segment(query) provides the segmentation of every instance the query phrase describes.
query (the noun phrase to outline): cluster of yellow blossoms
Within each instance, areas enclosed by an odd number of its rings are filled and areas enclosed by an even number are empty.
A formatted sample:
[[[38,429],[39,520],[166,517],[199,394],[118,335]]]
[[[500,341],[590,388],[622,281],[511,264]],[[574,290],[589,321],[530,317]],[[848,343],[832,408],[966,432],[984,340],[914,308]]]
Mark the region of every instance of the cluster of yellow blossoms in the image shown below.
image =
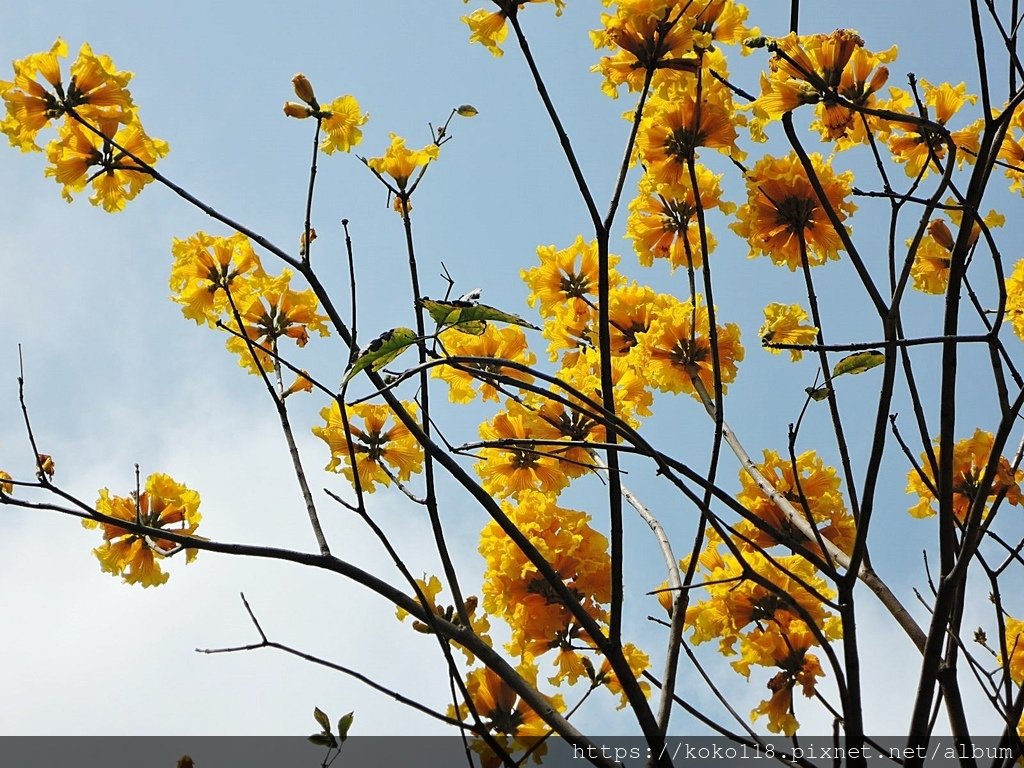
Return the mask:
[[[957,442],[953,449],[953,513],[960,523],[966,522],[968,513],[977,500],[979,487],[992,454],[995,436],[978,428],[972,437]],[[929,517],[936,514],[937,492],[935,473],[926,453],[922,453],[920,467],[908,473],[907,494],[918,494],[918,502],[910,508],[910,514],[916,517]],[[1019,505],[1022,499],[1020,484],[1024,479],[1024,470],[1014,469],[1005,457],[1000,456],[986,498],[1003,500],[1012,505]],[[939,460],[939,447],[937,438],[933,451],[937,463]],[[986,515],[990,506],[984,502],[980,512]]]
[[[298,291],[291,288],[292,273],[287,268],[275,276],[266,273],[248,238],[240,234],[227,237],[218,237],[199,232],[184,240],[175,239],[172,248],[174,259],[171,271],[170,286],[174,300],[182,305],[183,314],[198,324],[225,328],[230,334],[226,348],[239,356],[240,364],[254,374],[278,371],[279,340],[291,337],[299,347],[305,346],[312,330],[322,336],[328,336],[327,317],[318,313],[319,303],[311,289]],[[311,389],[311,384],[302,375],[291,389]]]
[[[725,656],[740,656],[732,665],[736,671],[748,677],[753,666],[778,670],[766,685],[772,694],[752,711],[752,719],[767,715],[769,731],[792,736],[800,725],[794,713],[793,691],[798,686],[807,697],[815,694],[817,679],[824,675],[817,655],[808,651],[842,635],[839,619],[823,608],[823,601],[834,598],[834,593],[802,555],[768,557],[760,551],[745,551],[742,563],[734,556],[721,554],[723,543],[711,534],[709,544],[699,557],[701,577],[706,578],[708,598],[688,607],[685,623],[693,629],[692,642],[699,643],[718,638],[720,652]],[[670,605],[671,593],[661,592],[663,602]]]
[[[127,497],[111,496],[107,489],[100,490],[96,510],[102,515],[183,536],[193,537],[201,519],[198,509],[200,502],[199,494],[164,474],[153,474],[147,478],[144,491]],[[92,519],[82,519],[86,528],[101,528],[103,532],[103,544],[94,551],[104,571],[123,578],[128,584],[140,584],[144,587],[162,585],[170,576],[160,568],[159,561],[182,547],[173,541],[130,531],[114,523]],[[191,562],[197,554],[197,549],[186,548],[186,562]]]
[[[325,441],[330,448],[331,460],[325,468],[329,471],[339,471],[352,482],[353,478],[352,464],[354,456],[361,489],[373,493],[378,485],[389,486],[394,479],[403,483],[422,470],[423,454],[422,448],[408,429],[386,405],[362,404],[346,407],[346,415],[349,422],[347,435],[339,404],[335,401],[320,412],[326,426],[313,428],[313,433]],[[416,408],[414,403],[403,403],[404,409],[415,417]]]
[[[500,46],[508,36],[508,18],[529,3],[551,3],[555,5],[556,14],[561,15],[565,5],[565,0],[496,0],[498,11],[489,11],[485,9],[479,9],[462,18],[469,28],[471,33],[470,41],[482,44],[495,56],[503,56],[503,51]],[[470,0],[463,0],[466,4]]]
[[[0,131],[7,135],[12,145],[24,151],[43,151],[36,141],[40,132],[55,122],[57,135],[44,149],[49,163],[45,173],[62,185],[62,195],[68,200],[91,184],[93,192],[90,201],[110,212],[122,210],[152,178],[149,169],[169,151],[167,142],[147,136],[127,87],[132,73],[117,70],[109,56],[94,54],[88,44],[83,44],[66,80],[61,72],[60,59],[68,55],[67,43],[59,38],[49,51],[32,54],[13,63],[14,81],[0,81],[0,94],[8,112],[0,122]]]
[[[707,530],[707,546],[698,558],[697,570],[708,597],[687,607],[686,625],[692,629],[692,642],[699,644],[716,638],[723,656],[740,656],[731,666],[748,678],[753,666],[778,670],[767,684],[771,695],[752,711],[752,718],[767,716],[769,731],[793,735],[799,726],[792,694],[798,686],[805,696],[815,695],[817,678],[825,676],[817,655],[810,652],[814,647],[841,637],[841,623],[824,605],[836,595],[804,554],[768,554],[772,548],[783,547],[821,555],[824,540],[849,553],[855,536],[855,526],[843,499],[835,471],[811,450],[790,461],[767,449],[756,471],[815,528],[814,538],[799,530],[745,471],[739,475],[742,489],[737,498],[748,511],[750,517],[734,525],[731,540],[727,543],[712,529]],[[671,613],[675,596],[664,583],[657,594],[663,606]]]

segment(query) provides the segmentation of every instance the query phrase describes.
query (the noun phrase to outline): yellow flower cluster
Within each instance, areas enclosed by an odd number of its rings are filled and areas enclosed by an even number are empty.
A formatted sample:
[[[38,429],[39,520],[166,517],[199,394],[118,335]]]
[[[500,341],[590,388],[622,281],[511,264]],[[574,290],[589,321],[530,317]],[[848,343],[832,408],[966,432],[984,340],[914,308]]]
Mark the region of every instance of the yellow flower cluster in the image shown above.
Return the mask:
[[[834,153],[868,143],[918,180],[940,169],[954,151],[959,163],[974,161],[984,120],[952,130],[961,110],[977,101],[964,84],[920,82],[920,101],[887,83],[897,48],[872,52],[854,30],[766,39],[747,25],[748,8],[732,0],[602,0],[601,28],[591,32],[602,89],[610,98],[644,92],[629,163],[640,174],[625,232],[643,268],[662,260],[686,273],[688,292],[675,296],[625,278],[616,255],[607,258],[611,382],[615,416],[634,427],[651,414],[654,390],[705,398],[726,393],[745,355],[737,325],[718,321],[696,286],[695,271],[708,267],[718,244],[708,225],[734,214],[731,230],[748,242],[750,258],[763,255],[792,271],[840,259],[852,213],[853,173],[837,170]],[[469,629],[490,646],[490,617],[506,621],[519,674],[536,687],[542,656],[553,669],[549,685],[588,683],[626,699],[611,665],[591,663],[595,645],[558,592],[563,587],[601,627],[607,623],[611,591],[609,544],[586,513],[556,503],[573,480],[605,471],[594,448],[609,439],[599,356],[599,243],[579,236],[568,247],[540,246],[538,266],[521,271],[561,384],[542,395],[535,383],[543,378],[508,366],[536,363],[523,329],[480,322],[439,332],[434,349],[442,355],[481,358],[476,362],[436,366],[432,375],[447,382],[452,403],[501,402],[501,410],[483,424],[476,468],[483,488],[557,573],[552,585],[495,521],[482,529],[479,550],[487,565],[481,600],[467,598],[462,614],[439,600],[443,586],[436,576],[416,580],[428,612]],[[828,545],[850,553],[857,533],[835,470],[812,450],[788,459],[768,449],[754,469],[803,517],[799,527],[745,471],[736,497],[749,516],[733,525],[728,540],[710,529],[698,564],[704,597],[688,605],[684,622],[694,644],[714,640],[739,674],[769,669],[768,695],[751,714],[790,737],[798,730],[793,691],[812,697],[824,673],[815,649],[842,636],[840,622],[827,608],[835,593],[806,556]],[[66,76],[60,70],[68,45],[58,39],[51,49],[14,62],[14,80],[0,82],[6,112],[0,130],[22,151],[45,151],[51,176],[67,199],[91,186],[93,203],[115,212],[140,193],[169,147],[145,134],[128,88],[132,76],[84,44]],[[304,347],[311,333],[329,334],[314,291],[292,289],[292,272],[268,275],[247,236],[216,237],[200,232],[174,243],[170,289],[188,319],[231,332],[227,345],[251,373],[280,375],[279,344],[286,336]],[[326,470],[342,474],[367,492],[406,481],[424,469],[423,449],[390,406],[333,402],[320,412],[323,424],[312,429],[331,451]],[[492,669],[470,669],[465,679],[470,703],[450,709],[451,717],[483,723],[504,747],[527,748],[547,732],[541,717]],[[97,510],[112,519],[193,536],[200,520],[198,495],[165,475],[152,475],[136,498],[100,493]],[[979,483],[992,454],[993,435],[980,430],[954,446],[954,513],[961,523],[974,504],[1020,503],[1023,473],[999,456],[992,486],[979,501]],[[103,527],[104,542],[95,552],[104,570],[146,587],[167,581],[158,561],[176,549],[170,540],[132,533],[115,522],[85,520],[87,527]],[[307,77],[296,74],[285,116],[318,121],[324,153],[347,152],[360,143],[368,117],[351,95],[321,105]],[[962,214],[951,204],[917,245],[909,275],[920,292],[945,293]],[[396,197],[396,211],[408,213],[409,195],[440,150],[443,129],[432,144],[413,150],[395,133],[383,154],[363,161]],[[769,125],[808,104],[809,123],[834,154],[765,156],[746,167],[743,140],[765,141]],[[560,16],[564,0],[497,0],[464,17],[471,39],[498,56],[523,7],[548,2]],[[813,346],[819,335],[798,303],[766,305],[760,340],[775,355],[780,345]],[[752,105],[737,107],[724,50],[766,47],[772,54]],[[1024,195],[1024,108],[1017,108],[998,153],[1012,188]],[[918,496],[910,514],[932,516],[937,503],[933,465],[924,457],[908,476],[907,492]],[[1007,319],[1024,340],[1024,266],[1021,259],[1005,282]],[[745,172],[746,198],[740,207],[724,198],[718,169],[731,161]],[[1024,681],[1024,655],[1017,651],[1022,622],[1006,619],[1010,677]],[[651,663],[644,652],[628,643],[622,651],[637,678]],[[10,476],[0,471],[0,495],[13,493]],[[982,236],[977,223],[965,238],[971,250]],[[556,711],[566,710],[561,694],[545,698]],[[43,149],[37,141],[47,127],[57,134]],[[982,221],[989,229],[1004,223],[994,211]],[[312,387],[301,377],[281,395]],[[664,590],[658,597],[670,612],[675,595]],[[303,256],[316,232],[302,234]],[[476,742],[486,765],[496,757]],[[429,623],[415,621],[414,629],[429,634]]]
[[[144,492],[127,497],[111,496],[107,489],[100,489],[96,510],[102,515],[185,536],[194,536],[201,519],[198,509],[200,502],[199,494],[164,474],[155,473],[147,478]],[[170,576],[162,570],[159,561],[179,548],[176,543],[155,535],[146,535],[129,531],[115,523],[86,518],[82,521],[85,528],[102,528],[104,543],[93,551],[104,571],[123,578],[128,584],[140,584],[145,587],[162,585]],[[188,547],[185,551],[186,562],[192,562],[199,551]]]
[[[958,150],[956,157],[958,164],[973,163],[978,151],[981,131],[984,127],[984,118],[978,118],[964,128],[950,132],[949,140],[931,128],[913,124],[896,122],[892,134],[888,140],[889,149],[895,161],[904,165],[905,173],[912,177],[924,177],[932,170],[941,169],[940,163],[945,157],[950,143],[956,146]],[[929,108],[929,117],[943,127],[967,103],[975,104],[977,96],[966,93],[966,83],[954,86],[946,82],[936,86],[923,79],[919,81],[924,93],[923,103]]]
[[[626,236],[631,239],[641,265],[650,267],[655,259],[666,259],[675,268],[699,269],[703,264],[704,256],[698,222],[698,195],[703,212],[716,208],[728,215],[736,210],[735,205],[721,198],[720,175],[716,175],[703,166],[694,166],[698,185],[695,192],[688,173],[681,173],[679,182],[657,183],[649,173],[641,177],[637,196],[629,204],[630,215],[627,223]],[[706,238],[708,252],[713,251],[716,245],[715,237],[707,231]]]
[[[829,541],[845,552],[851,552],[856,531],[853,519],[847,509],[840,490],[840,482],[834,468],[827,466],[817,452],[809,451],[797,456],[795,462],[780,456],[775,450],[764,450],[762,462],[757,465],[758,472],[803,515],[803,519],[814,523],[822,539]],[[796,541],[812,552],[820,552],[819,542],[813,540],[809,541],[789,523],[776,505],[746,472],[740,472],[741,489],[737,499],[760,521],[783,536],[785,541]],[[734,527],[745,539],[741,547],[756,546],[766,548],[779,544],[780,540],[757,526],[751,521],[742,521]]]
[[[483,588],[483,604],[488,613],[504,618],[512,629],[512,637],[505,647],[516,656],[532,659],[568,640],[581,635],[569,610],[520,549],[501,529],[496,522],[489,522],[482,532],[479,549],[488,565]],[[601,620],[607,618],[603,606],[610,600],[610,563],[607,539],[589,525],[590,518],[585,513],[557,506],[546,493],[525,490],[519,494],[515,502],[503,502],[503,509],[510,519],[546,559],[591,616]]]
[[[818,328],[802,324],[809,318],[807,314],[798,304],[786,305],[779,303],[771,303],[764,308],[765,322],[759,332],[762,342],[772,354],[778,354],[783,351],[770,345],[775,344],[794,344],[807,345],[814,344],[817,338]],[[791,360],[796,361],[802,359],[803,349],[790,349]]]
[[[573,467],[555,446],[535,445],[533,441],[542,438],[537,429],[550,433],[541,416],[533,409],[514,400],[508,400],[506,409],[480,426],[481,437],[486,441],[508,447],[488,447],[479,451],[480,459],[475,467],[487,492],[499,498],[518,495],[528,491],[540,491],[554,498],[568,485]],[[575,468],[586,467],[592,464],[584,454],[582,463],[577,464]]]
[[[286,269],[276,276],[267,275],[247,237],[240,234],[227,237],[218,237],[198,232],[185,240],[175,239],[172,248],[174,258],[170,279],[172,298],[182,306],[183,314],[198,324],[205,323],[211,327],[224,327],[232,333],[227,342],[227,349],[239,356],[240,365],[255,374],[276,371],[279,339],[290,337],[301,347],[307,344],[310,330],[322,336],[329,335],[326,316],[319,314],[319,302],[311,289],[297,291],[291,288],[292,272]]]
[[[740,656],[731,666],[747,678],[754,666],[778,670],[766,685],[772,694],[751,712],[752,719],[767,715],[769,731],[792,736],[800,724],[794,714],[793,691],[799,685],[805,697],[814,695],[817,678],[824,676],[818,657],[808,651],[822,642],[840,638],[840,620],[825,609],[823,600],[834,598],[834,593],[806,559],[799,555],[767,557],[761,550],[744,551],[742,563],[730,553],[722,554],[723,541],[709,531],[709,543],[699,558],[699,571],[706,584],[708,598],[689,606],[686,615],[686,626],[692,629],[692,641],[697,644],[718,638],[720,652],[725,656]],[[674,594],[659,592],[659,600],[670,611]]]
[[[604,76],[603,91],[612,98],[617,98],[619,89],[624,83],[630,91],[639,91],[646,77],[650,77],[654,90],[677,84],[679,73],[693,72],[705,65],[703,60],[708,54],[715,55],[714,44],[735,44],[756,31],[746,28],[747,8],[731,0],[715,0],[697,3],[686,0],[645,0],[639,3],[632,0],[604,0],[604,5],[614,7],[614,12],[601,15],[602,28],[591,33],[592,41],[596,49],[613,51],[610,55],[603,56],[593,70]]]
[[[350,449],[339,405],[335,400],[330,406],[322,409],[320,414],[326,426],[313,428],[313,433],[328,444],[332,458],[326,467],[327,471],[340,472],[352,482],[354,478],[352,470],[353,454],[362,490],[373,493],[378,485],[389,486],[394,478],[403,483],[422,470],[423,450],[406,426],[402,424],[387,405],[358,404],[346,408],[351,444]],[[416,413],[416,404],[407,402],[402,405],[412,414]]]
[[[706,147],[718,150],[741,161],[744,155],[737,146],[737,122],[740,118],[732,103],[731,92],[716,80],[709,80],[699,94],[694,94],[692,86],[669,89],[664,97],[654,96],[649,101],[639,128],[637,150],[646,170],[646,175],[655,186],[691,184],[690,164],[695,160],[698,148]],[[705,182],[711,181],[711,174],[704,173]],[[703,193],[703,186],[698,175],[698,186]]]
[[[737,221],[729,226],[750,244],[750,258],[767,255],[774,264],[797,270],[805,260],[809,266],[817,266],[838,258],[843,242],[829,219],[827,210],[832,209],[839,221],[845,221],[857,208],[849,199],[853,180],[852,172],[837,174],[829,163],[816,153],[809,158],[826,199],[821,199],[815,191],[797,155],[792,153],[783,157],[764,156],[746,175],[748,198],[737,214]]]
[[[89,44],[83,44],[65,82],[59,60],[67,57],[68,49],[64,39],[58,39],[49,51],[36,53],[13,62],[14,80],[0,82],[0,93],[6,108],[6,115],[0,122],[0,128],[12,145],[24,151],[43,151],[36,141],[41,131],[55,123],[57,136],[47,146],[45,151],[49,164],[44,172],[61,184],[63,197],[69,201],[89,184],[93,191],[90,201],[110,212],[120,211],[153,179],[150,170],[169,150],[167,143],[149,136],[144,130],[128,88],[132,73],[117,70],[109,56],[94,54]]]
[[[565,0],[507,0],[500,4],[508,7],[500,7],[498,11],[488,11],[484,9],[479,9],[466,16],[462,17],[462,21],[470,28],[470,42],[484,45],[493,56],[498,57],[503,56],[503,51],[500,46],[507,37],[508,33],[507,21],[511,11],[516,13],[529,3],[546,3],[550,2],[554,4],[556,15],[561,15],[565,5]],[[466,4],[470,0],[463,0]]]
[[[488,324],[480,335],[465,333],[455,327],[442,332],[439,338],[446,353],[450,356],[460,356],[510,360],[525,365],[533,365],[537,357],[529,351],[526,336],[520,328],[514,327],[499,328],[493,324]],[[470,371],[452,366],[442,366],[434,369],[433,375],[449,383],[449,399],[456,403],[467,403],[472,401],[477,393],[476,384],[478,380]],[[462,364],[472,370],[482,371],[525,382],[531,382],[533,377],[519,370],[495,363],[481,363]],[[483,400],[499,401],[498,388],[494,383],[487,381],[480,384],[479,391]]]
[[[985,469],[991,457],[994,440],[992,433],[977,429],[972,437],[958,441],[953,448],[953,512],[958,521],[965,522],[968,513],[977,499]],[[906,493],[918,495],[918,501],[908,510],[912,516],[920,518],[933,516],[937,513],[936,480],[926,453],[922,453],[919,472],[916,468],[908,472]],[[1008,504],[1017,505],[1021,503],[1021,483],[1024,479],[1024,470],[1013,470],[1007,458],[1000,456],[997,461],[995,474],[985,496],[986,500],[1002,497]],[[939,460],[939,442],[936,438],[934,450],[935,460]],[[982,514],[987,514],[989,506],[985,503]]]
[[[485,667],[469,671],[466,681],[466,687],[474,712],[489,729],[499,746],[508,753],[518,749],[530,750],[534,763],[541,764],[547,749],[542,740],[548,735],[548,728],[538,713],[528,704],[493,670]],[[481,739],[475,739],[470,747],[478,753],[484,768],[496,768],[503,763],[489,745]],[[448,716],[465,721],[471,719],[468,705],[461,705],[456,712],[455,707],[449,707]],[[551,708],[563,713],[566,708],[563,696],[556,695],[551,697],[542,697]],[[524,670],[528,677],[531,671]]]
[[[765,140],[764,129],[766,124],[805,104],[817,104],[815,126],[825,140],[835,141],[837,150],[868,141],[869,134],[886,135],[890,129],[887,121],[866,114],[856,108],[885,109],[901,108],[909,104],[909,96],[893,90],[891,100],[883,101],[877,95],[888,79],[888,69],[883,65],[893,61],[898,53],[895,46],[886,51],[873,53],[864,48],[864,40],[853,30],[840,29],[830,34],[797,35],[792,33],[770,43],[774,55],[769,63],[769,73],[761,75],[761,94],[750,107],[755,117],[751,127],[754,140]]]
[[[379,174],[386,174],[393,179],[399,190],[405,191],[412,176],[417,169],[423,168],[430,162],[438,157],[440,147],[436,144],[430,144],[420,150],[410,150],[405,145],[405,140],[392,132],[390,145],[383,156],[370,159],[366,162],[370,168]]]
[[[305,75],[299,73],[293,77],[292,82],[295,93],[304,103],[286,102],[283,111],[286,116],[298,119],[316,117],[325,135],[319,146],[323,152],[329,155],[337,151],[348,152],[362,140],[361,126],[368,121],[369,115],[363,113],[356,99],[350,95],[342,96],[325,105],[321,105],[316,98],[313,86]]]
[[[719,380],[716,381],[715,355],[712,350],[710,330],[710,317],[707,306],[701,303],[683,302],[673,299],[665,305],[652,321],[647,331],[637,334],[636,363],[654,387],[664,392],[684,392],[701,399],[694,385],[694,378],[699,379],[707,393],[713,395],[720,383],[723,394],[737,375],[737,364],[744,358],[744,350],[739,340],[740,328],[732,323],[717,327],[717,357]]]

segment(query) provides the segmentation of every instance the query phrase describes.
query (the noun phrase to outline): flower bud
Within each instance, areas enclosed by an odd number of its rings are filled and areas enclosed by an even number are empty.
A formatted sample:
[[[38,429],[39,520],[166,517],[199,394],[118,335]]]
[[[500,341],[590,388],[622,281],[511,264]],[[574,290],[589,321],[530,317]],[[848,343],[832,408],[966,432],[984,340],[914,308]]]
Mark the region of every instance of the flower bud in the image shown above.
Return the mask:
[[[297,73],[292,79],[292,83],[294,91],[297,97],[308,104],[315,107],[316,103],[316,99],[312,85],[306,76],[301,73]]]
[[[311,227],[308,233],[308,241],[307,238],[307,233],[303,232],[300,236],[300,242],[299,251],[300,255],[305,256],[308,249],[308,244],[315,240],[317,237],[316,229]]]
[[[286,116],[298,119],[304,119],[309,117],[313,114],[313,110],[309,107],[303,104],[299,104],[294,102],[285,102],[283,110]]]
[[[306,371],[300,371],[295,380],[282,394],[282,398],[300,392],[312,392],[313,384],[306,376]]]
[[[37,475],[41,479],[43,474],[52,479],[55,473],[55,465],[54,461],[50,455],[42,454],[37,454]]]
[[[948,227],[942,219],[933,219],[928,226],[928,232],[941,246],[947,250],[952,251],[954,247],[954,240]]]
[[[889,71],[887,67],[881,65],[875,72],[869,80],[867,92],[870,93],[874,93],[881,89],[887,81],[889,75]]]
[[[972,226],[968,239],[968,247],[973,248],[977,242],[981,234],[981,225],[976,221]]]

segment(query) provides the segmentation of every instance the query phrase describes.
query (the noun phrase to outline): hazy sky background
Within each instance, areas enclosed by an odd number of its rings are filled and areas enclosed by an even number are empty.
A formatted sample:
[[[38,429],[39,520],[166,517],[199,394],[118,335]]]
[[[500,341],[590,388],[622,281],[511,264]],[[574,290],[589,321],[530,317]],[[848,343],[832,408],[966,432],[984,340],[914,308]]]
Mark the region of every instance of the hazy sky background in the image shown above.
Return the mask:
[[[74,56],[83,40],[135,74],[131,89],[147,131],[172,145],[159,169],[189,190],[290,250],[300,234],[313,126],[281,115],[294,72],[306,72],[323,102],[350,92],[371,115],[358,155],[381,155],[393,130],[419,148],[455,105],[473,103],[480,116],[452,122],[452,136],[415,197],[414,219],[424,293],[442,294],[441,261],[457,280],[456,293],[482,286],[487,302],[528,314],[519,269],[534,265],[537,245],[568,246],[588,223],[521,57],[510,42],[502,60],[468,43],[461,17],[484,3],[401,1],[376,2],[207,4],[188,0],[170,6],[116,1],[90,5],[56,0],[44,4],[0,4],[0,62],[45,49],[64,35]],[[0,467],[25,478],[32,468],[17,400],[17,344],[24,350],[28,400],[40,449],[55,456],[58,483],[90,502],[102,486],[121,496],[134,487],[133,465],[170,474],[203,494],[201,533],[212,538],[310,550],[315,548],[276,419],[261,385],[223,351],[223,338],[186,320],[167,296],[171,237],[228,232],[154,183],[115,217],[89,205],[86,194],[69,207],[43,173],[44,156],[0,150]],[[192,650],[257,640],[237,595],[244,590],[270,638],[331,659],[443,710],[447,699],[433,641],[398,625],[391,607],[355,585],[295,566],[202,554],[193,566],[170,560],[171,580],[160,589],[131,588],[101,571],[90,551],[100,536],[61,516],[2,507],[0,511],[0,606],[3,612],[1,734],[304,734],[315,704],[336,716],[354,708],[357,733],[430,733],[440,726],[347,678],[271,651],[205,657]],[[720,245],[715,258],[720,318],[742,325],[747,356],[727,402],[728,416],[752,452],[782,448],[816,364],[793,366],[758,349],[756,334],[767,301],[804,302],[801,281],[763,260],[747,261],[747,248],[713,219]],[[362,338],[412,321],[401,228],[382,187],[352,155],[321,156],[314,224],[320,235],[313,252],[326,283],[345,295],[340,219],[350,219],[360,285]],[[603,97],[587,30],[599,26],[597,0],[573,0],[560,20],[548,6],[528,6],[522,19],[597,197],[605,200],[628,128],[618,116],[634,102]],[[975,81],[973,59],[951,42],[968,21],[964,2],[882,2],[804,4],[801,32],[856,27],[874,51],[902,44],[890,82],[901,85],[907,71],[938,81]],[[870,685],[868,723],[875,729],[901,731],[913,693],[913,648],[865,594],[862,632],[872,678],[892,685]],[[902,490],[906,466],[892,447],[883,480],[894,490],[883,499],[875,565],[919,616],[911,588],[924,586],[919,551],[931,543],[929,524],[908,522]],[[372,509],[416,574],[440,570],[429,554],[426,517],[397,494],[378,492]],[[831,338],[877,339],[877,329],[858,324],[866,305],[857,295],[852,269],[844,262],[819,272]],[[642,524],[630,521],[630,557],[639,574],[628,586],[632,636],[655,651],[663,634],[643,620],[658,607],[643,594],[664,577],[648,563],[653,542]],[[702,467],[708,422],[695,401],[661,402],[653,435]],[[322,499],[321,512],[335,554],[391,577],[381,549],[351,515]],[[443,512],[467,587],[483,567],[475,546],[484,517],[460,492],[444,496]],[[301,447],[315,486],[344,490],[339,478],[317,472],[329,459],[323,443],[309,433],[323,403],[310,396],[294,411]],[[339,380],[346,359],[337,339],[316,340],[295,360],[330,381]],[[623,257],[623,271],[683,296],[686,275],[657,268],[642,274],[620,229],[613,246]],[[746,712],[766,695],[767,671],[755,671],[749,682],[723,671],[724,688]],[[656,489],[646,498],[684,544],[691,533],[692,509],[673,520],[676,498]],[[772,36],[787,31],[788,1],[758,2],[750,21]],[[729,58],[738,83],[753,91],[764,51]],[[942,299],[914,296],[912,324],[933,328]],[[456,443],[475,439],[475,421],[453,410],[445,434]],[[580,726],[610,733],[623,725],[601,710],[580,717]],[[827,732],[829,721],[807,705],[797,711],[808,732]],[[803,448],[828,431],[823,407],[808,420]],[[564,505],[601,510],[601,497],[572,489]],[[879,237],[866,205],[853,223],[855,237]],[[871,396],[878,375],[843,392],[855,413],[859,385]],[[868,431],[853,430],[855,462],[866,456]],[[733,173],[724,182],[728,198],[740,202],[739,178]],[[985,605],[977,605],[965,627],[989,620]],[[692,678],[683,683],[698,703],[707,697]],[[629,482],[643,488],[653,480],[647,467]],[[693,733],[694,724],[680,716],[673,730]],[[732,173],[724,158],[708,158],[718,172]],[[728,459],[722,476],[735,483],[735,465]]]

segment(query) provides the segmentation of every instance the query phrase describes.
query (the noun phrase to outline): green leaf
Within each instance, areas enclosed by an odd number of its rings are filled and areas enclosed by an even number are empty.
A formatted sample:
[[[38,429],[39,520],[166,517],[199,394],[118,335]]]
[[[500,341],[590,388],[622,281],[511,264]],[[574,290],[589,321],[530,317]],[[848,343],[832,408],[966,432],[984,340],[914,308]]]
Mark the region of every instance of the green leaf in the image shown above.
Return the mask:
[[[474,335],[483,334],[487,321],[500,322],[540,330],[540,328],[530,323],[520,316],[486,305],[471,301],[449,301],[435,300],[424,297],[419,300],[420,306],[427,310],[439,327],[454,327],[460,331]]]
[[[826,385],[816,388],[808,387],[804,390],[813,401],[821,401],[827,398],[832,391],[830,386]]]
[[[330,721],[329,716],[317,707],[315,707],[313,713],[314,718],[316,721],[322,728],[325,733],[331,733]]]
[[[308,741],[316,745],[325,747],[329,749],[336,749],[338,746],[338,742],[332,734],[327,732],[315,734],[308,737]]]
[[[456,108],[456,113],[463,117],[472,117],[478,114],[478,110],[473,106],[468,104],[464,104]]]
[[[883,364],[885,360],[885,355],[877,350],[871,350],[850,355],[843,358],[836,363],[833,369],[832,378],[845,374],[859,374]]]
[[[386,331],[371,342],[367,347],[362,350],[343,379],[343,385],[361,371],[368,368],[372,371],[378,371],[398,356],[417,340],[416,332],[408,328],[400,327]]]
[[[340,718],[338,722],[338,728],[340,741],[344,742],[347,738],[349,730],[352,724],[354,717],[354,712],[350,712]]]

